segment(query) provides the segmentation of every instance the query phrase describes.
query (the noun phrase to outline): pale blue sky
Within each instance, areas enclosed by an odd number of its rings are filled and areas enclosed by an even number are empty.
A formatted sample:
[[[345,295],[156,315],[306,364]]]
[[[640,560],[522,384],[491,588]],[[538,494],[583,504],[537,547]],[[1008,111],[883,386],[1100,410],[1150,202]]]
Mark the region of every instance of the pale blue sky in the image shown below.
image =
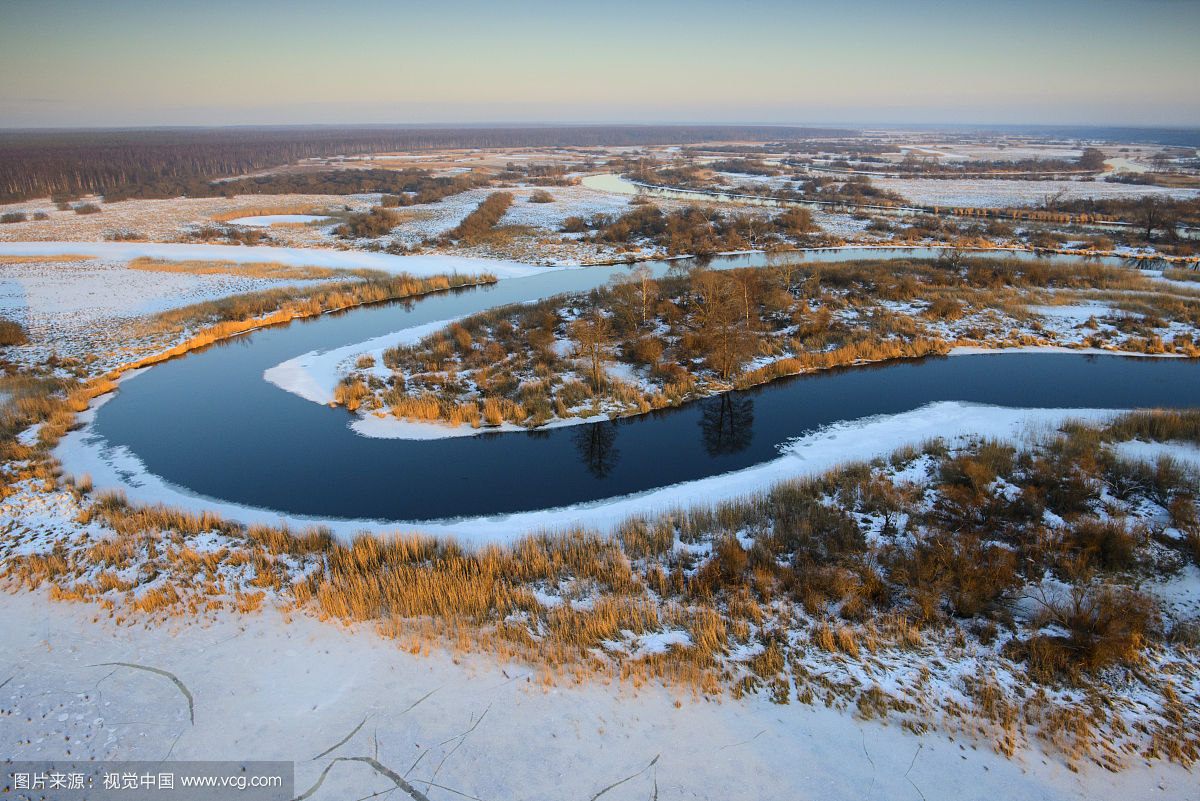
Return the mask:
[[[1200,0],[1019,0],[987,2],[848,0],[841,2],[518,2],[367,0],[273,3],[226,0],[180,3],[124,0],[0,0],[0,127],[83,125],[496,122],[555,122],[998,123],[1200,125]]]

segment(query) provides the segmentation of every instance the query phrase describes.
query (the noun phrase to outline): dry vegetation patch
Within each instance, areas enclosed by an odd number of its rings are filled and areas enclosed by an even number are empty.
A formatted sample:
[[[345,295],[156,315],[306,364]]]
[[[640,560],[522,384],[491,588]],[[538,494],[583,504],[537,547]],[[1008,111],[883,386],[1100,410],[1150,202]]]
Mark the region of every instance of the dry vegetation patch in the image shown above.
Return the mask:
[[[86,480],[61,479],[46,449],[97,387],[46,378],[7,388],[19,402],[6,407],[0,439],[5,452],[3,577],[12,587],[47,587],[57,600],[98,600],[119,621],[275,604],[345,621],[371,622],[413,652],[440,644],[534,662],[549,683],[601,675],[639,683],[652,679],[683,683],[706,695],[763,693],[778,703],[824,703],[859,715],[892,719],[918,733],[934,727],[982,739],[1009,755],[1034,738],[1072,763],[1089,758],[1114,770],[1134,755],[1192,763],[1200,753],[1195,620],[1182,616],[1157,584],[1196,574],[1197,475],[1176,463],[1128,463],[1105,445],[1131,436],[1197,440],[1198,412],[1139,412],[1097,429],[1074,423],[1029,444],[936,441],[810,479],[785,482],[746,500],[630,519],[611,535],[581,530],[529,536],[510,545],[470,549],[427,536],[364,536],[342,543],[325,531],[241,526],[210,515],[131,505],[118,493],[95,493]],[[29,512],[36,496],[78,525],[77,534],[63,539],[51,514]],[[24,445],[16,436],[35,420],[44,424],[36,445]]]
[[[717,271],[696,267],[655,279],[647,269],[637,268],[608,287],[533,303],[502,307],[468,317],[414,345],[386,349],[381,360],[356,364],[336,389],[334,398],[351,410],[387,412],[398,418],[483,426],[506,422],[533,427],[572,417],[629,415],[672,406],[734,387],[744,388],[798,373],[839,366],[947,353],[955,345],[998,347],[1061,345],[1143,353],[1200,355],[1200,291],[1161,283],[1136,271],[1081,262],[1072,264],[977,258],[951,252],[940,259],[801,264],[782,258],[769,267]],[[1076,322],[1068,313],[1059,319],[1034,310],[1084,304],[1103,310],[1100,317]]]

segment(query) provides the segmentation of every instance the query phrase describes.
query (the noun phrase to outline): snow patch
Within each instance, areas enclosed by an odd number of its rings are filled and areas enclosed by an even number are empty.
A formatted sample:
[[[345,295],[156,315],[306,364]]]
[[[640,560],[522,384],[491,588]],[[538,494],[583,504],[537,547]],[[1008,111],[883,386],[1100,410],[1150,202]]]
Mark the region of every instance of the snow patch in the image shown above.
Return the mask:
[[[275,215],[249,216],[228,220],[232,224],[254,227],[264,227],[279,224],[305,223],[330,219],[327,217],[318,215],[296,214],[281,214]]]
[[[333,268],[370,268],[392,273],[405,273],[419,277],[451,273],[479,274],[488,273],[504,278],[528,276],[558,268],[525,264],[509,261],[445,255],[400,256],[384,253],[284,247],[134,242],[6,242],[0,243],[0,255],[24,255],[45,256],[76,254],[111,260],[131,260],[137,258],[228,261],[237,263],[270,262],[296,266],[311,266]]]

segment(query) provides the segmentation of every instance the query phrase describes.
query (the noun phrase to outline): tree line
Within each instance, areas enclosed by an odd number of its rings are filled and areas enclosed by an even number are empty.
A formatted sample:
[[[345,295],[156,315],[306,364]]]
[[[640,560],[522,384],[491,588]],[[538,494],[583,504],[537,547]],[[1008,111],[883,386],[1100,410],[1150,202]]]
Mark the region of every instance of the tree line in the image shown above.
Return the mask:
[[[349,154],[467,148],[633,146],[724,140],[760,140],[856,134],[852,131],[778,126],[627,126],[572,126],[471,128],[395,127],[272,127],[252,128],[25,131],[0,131],[0,203],[57,195],[73,197],[92,193],[133,197],[130,187],[204,184],[219,178],[240,175],[311,158]]]
[[[564,220],[562,230],[567,233],[591,232],[591,240],[599,243],[625,245],[646,244],[663,248],[670,254],[706,255],[724,251],[767,248],[793,243],[814,244],[820,231],[808,210],[800,207],[791,208],[771,218],[748,213],[726,213],[710,208],[693,206],[666,212],[646,202],[617,217],[596,215],[586,220],[576,216]]]

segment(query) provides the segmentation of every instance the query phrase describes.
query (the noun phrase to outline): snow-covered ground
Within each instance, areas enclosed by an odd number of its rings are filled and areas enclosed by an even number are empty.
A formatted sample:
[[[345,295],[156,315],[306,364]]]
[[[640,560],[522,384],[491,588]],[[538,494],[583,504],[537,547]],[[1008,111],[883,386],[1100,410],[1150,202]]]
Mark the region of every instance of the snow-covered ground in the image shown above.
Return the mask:
[[[355,630],[269,609],[248,616],[222,612],[202,621],[173,617],[168,625],[120,625],[99,605],[52,603],[39,593],[0,594],[0,634],[6,649],[0,664],[0,750],[10,759],[203,759],[295,761],[295,794],[309,790],[335,758],[372,757],[436,801],[455,798],[588,799],[627,777],[633,777],[603,795],[605,799],[685,798],[1042,799],[1194,798],[1195,778],[1185,769],[1167,762],[1135,763],[1116,775],[1086,762],[1074,773],[1057,758],[1031,750],[1007,760],[985,746],[940,734],[916,735],[819,705],[774,705],[762,695],[722,702],[702,700],[684,689],[599,682],[549,685],[535,668],[478,655],[412,654],[366,627]],[[313,801],[361,798],[395,789],[395,785],[359,761],[333,763]],[[168,676],[102,663],[125,662],[168,671],[193,695],[194,723],[189,721],[189,702]]]
[[[489,195],[496,191],[506,191],[513,195],[513,202],[498,225],[523,225],[549,232],[557,231],[567,217],[576,216],[586,219],[596,214],[619,215],[628,210],[628,197],[610,192],[593,190],[583,186],[554,187],[550,186],[473,190],[448,197],[437,203],[412,206],[399,210],[404,219],[396,232],[406,244],[415,245],[427,238],[437,237],[455,227]],[[553,203],[529,203],[528,198],[536,191],[546,192],[555,198]]]
[[[31,345],[21,347],[21,363],[38,362],[53,354],[81,359],[97,356],[96,367],[106,371],[146,355],[151,350],[165,350],[177,343],[160,341],[159,335],[141,330],[141,319],[165,310],[224,297],[283,286],[306,286],[315,282],[258,278],[237,274],[236,264],[274,262],[297,266],[374,269],[423,276],[452,273],[467,274],[493,273],[501,278],[525,276],[551,269],[545,266],[445,255],[396,256],[387,254],[302,248],[250,247],[203,244],[77,242],[0,243],[0,255],[34,257],[11,263],[0,262],[0,315],[19,322],[29,331]],[[172,261],[197,260],[229,262],[234,265],[230,272],[201,274],[130,269],[127,262],[140,256]],[[61,259],[64,253],[87,258]]]
[[[1112,446],[1117,454],[1123,458],[1149,462],[1155,462],[1161,457],[1166,456],[1180,463],[1200,470],[1200,447],[1186,443],[1173,443],[1147,442],[1134,440],[1116,444]]]
[[[124,261],[103,259],[58,260],[46,255],[45,260],[0,265],[0,315],[21,323],[29,334],[30,344],[20,348],[20,354],[8,355],[24,363],[39,362],[52,354],[83,359],[95,356],[99,370],[112,369],[135,359],[146,350],[169,348],[151,334],[139,331],[141,319],[165,310],[239,294],[260,291],[282,286],[307,286],[318,282],[268,279],[228,273],[200,274],[131,270]]]
[[[280,224],[309,223],[327,219],[329,218],[317,215],[293,214],[279,214],[275,215],[264,215],[244,217],[229,220],[230,224],[254,227],[262,227]]]
[[[385,253],[306,248],[139,242],[0,242],[0,255],[42,255],[81,254],[108,261],[127,261],[142,257],[179,261],[184,260],[230,261],[240,263],[267,262],[296,266],[310,266],[336,268],[368,268],[394,273],[406,273],[419,277],[458,272],[471,274],[490,273],[499,277],[521,277],[545,271],[548,267],[492,259],[484,260],[461,256],[439,255],[399,256]]]
[[[102,241],[113,231],[131,232],[143,239],[162,242],[177,241],[191,229],[231,217],[240,218],[280,213],[295,214],[346,208],[361,212],[378,202],[379,194],[353,195],[245,195],[228,198],[178,198],[154,200],[128,200],[104,204],[97,197],[83,199],[98,205],[101,212],[80,216],[70,209],[61,212],[46,198],[0,206],[0,213],[23,212],[30,216],[25,222],[0,225],[0,241]],[[295,226],[270,230],[271,237],[295,245],[331,244],[318,228]],[[45,219],[34,219],[35,214],[45,215]]]
[[[1109,304],[1097,302],[1082,304],[1074,304],[1058,306],[1044,305],[1037,305],[1029,306],[1029,311],[1042,317],[1060,323],[1077,326],[1094,317],[1099,318],[1112,313],[1113,309]]]
[[[362,342],[323,352],[311,351],[279,364],[264,371],[264,379],[273,384],[313,402],[324,404],[333,402],[333,393],[347,367],[361,355],[370,355],[377,363],[382,362],[382,351],[397,345],[411,345],[449,325],[454,320],[443,320],[411,327]]]
[[[949,143],[950,144],[918,145],[901,148],[904,153],[910,152],[918,156],[933,155],[956,161],[968,160],[977,161],[1016,161],[1030,159],[1055,160],[1075,160],[1083,153],[1079,148],[1056,146],[1017,144],[1001,146],[987,144]]]
[[[628,196],[579,187],[542,187],[524,190],[510,190],[514,196],[514,201],[500,221],[499,225],[525,225],[549,231],[557,231],[568,217],[577,216],[586,220],[596,214],[601,214],[616,217],[630,210]],[[528,199],[536,191],[546,192],[555,198],[553,203],[531,203]]]
[[[1031,181],[996,179],[944,179],[880,178],[871,178],[872,184],[882,189],[898,193],[915,204],[957,207],[998,207],[1037,204],[1062,192],[1065,198],[1116,198],[1152,195],[1181,198],[1192,198],[1200,195],[1200,190],[1133,185],[1089,180],[1082,181],[1064,180]]]

